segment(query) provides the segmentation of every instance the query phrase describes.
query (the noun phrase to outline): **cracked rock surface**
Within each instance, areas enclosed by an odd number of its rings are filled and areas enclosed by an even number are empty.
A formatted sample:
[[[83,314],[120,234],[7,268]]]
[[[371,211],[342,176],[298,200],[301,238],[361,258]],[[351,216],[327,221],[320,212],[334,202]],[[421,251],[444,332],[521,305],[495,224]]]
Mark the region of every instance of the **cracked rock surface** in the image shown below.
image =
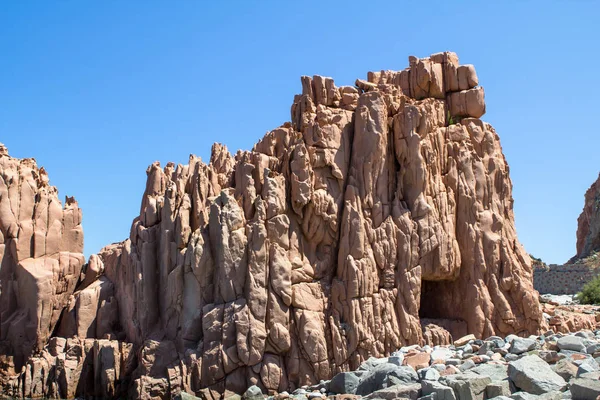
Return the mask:
[[[358,368],[371,357],[384,358],[405,345],[443,345],[469,333],[476,337],[538,334],[547,327],[532,282],[531,260],[516,238],[509,171],[495,129],[479,119],[485,112],[484,93],[473,66],[459,64],[456,54],[448,52],[421,59],[411,56],[406,70],[373,72],[353,86],[336,86],[330,77],[302,77],[302,93],[294,97],[290,122],[268,133],[250,150],[230,154],[225,145],[215,144],[208,164],[192,154],[187,165],[153,163],[149,168],[139,216],[134,219],[128,240],[108,246],[90,259],[82,274],[80,214],[72,200],[61,213],[61,240],[51,240],[55,218],[39,224],[35,208],[27,205],[43,198],[33,172],[3,166],[27,162],[0,155],[3,170],[33,183],[11,190],[0,187],[0,222],[3,236],[2,297],[11,285],[37,285],[43,275],[52,307],[48,316],[34,312],[39,300],[2,301],[1,307],[11,306],[21,322],[39,327],[3,390],[11,395],[72,397],[85,394],[105,397],[170,398],[183,392],[210,398],[240,394],[253,385],[268,393],[290,391]],[[5,330],[2,312],[2,339],[9,350],[21,349],[21,341]],[[87,386],[68,382],[87,367]],[[66,344],[52,351],[48,340],[52,332]],[[30,208],[13,209],[13,197]],[[38,232],[43,232],[44,248],[37,248]],[[37,368],[41,358],[54,367]],[[20,245],[22,237],[35,245]],[[8,273],[12,270],[23,269],[27,274]]]

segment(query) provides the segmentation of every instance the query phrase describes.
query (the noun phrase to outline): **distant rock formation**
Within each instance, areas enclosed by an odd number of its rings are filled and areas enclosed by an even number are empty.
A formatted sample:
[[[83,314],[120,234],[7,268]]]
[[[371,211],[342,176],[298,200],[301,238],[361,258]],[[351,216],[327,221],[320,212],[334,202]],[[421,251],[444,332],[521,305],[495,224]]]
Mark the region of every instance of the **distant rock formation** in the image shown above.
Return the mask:
[[[0,374],[4,376],[18,373],[30,356],[41,351],[48,342],[70,297],[73,293],[85,261],[83,254],[83,233],[81,225],[81,212],[75,200],[67,197],[64,209],[58,199],[56,188],[49,185],[48,176],[44,168],[38,168],[34,159],[18,159],[10,157],[5,146],[0,143],[0,360]]]
[[[571,261],[584,258],[589,256],[596,252],[600,251],[600,174],[598,178],[585,193],[585,201],[583,210],[578,219],[577,238],[576,246],[577,250],[577,254]]]
[[[51,393],[65,397],[92,392],[97,396],[110,397],[126,391],[134,398],[170,397],[182,391],[217,398],[256,385],[270,392],[287,390],[329,378],[340,371],[356,369],[366,358],[386,356],[406,344],[422,343],[441,344],[469,332],[477,336],[538,333],[546,327],[532,283],[531,260],[517,240],[514,224],[512,190],[507,165],[495,130],[479,119],[485,112],[484,92],[472,65],[459,65],[456,54],[447,52],[420,59],[411,56],[406,70],[373,72],[354,86],[337,87],[329,77],[302,77],[302,94],[295,97],[291,111],[292,121],[266,134],[251,151],[240,151],[233,157],[223,145],[215,144],[208,165],[192,155],[187,165],[150,165],[139,216],[133,220],[129,240],[108,246],[90,260],[77,286],[59,284],[65,296],[56,301],[55,338],[42,353],[48,368],[38,368],[40,351],[53,329],[44,330],[34,338],[37,358],[30,359],[25,373],[15,374],[4,392],[35,397]],[[2,234],[6,237],[10,225],[1,213]],[[7,204],[3,192],[0,205]],[[7,336],[9,344],[19,341]]]

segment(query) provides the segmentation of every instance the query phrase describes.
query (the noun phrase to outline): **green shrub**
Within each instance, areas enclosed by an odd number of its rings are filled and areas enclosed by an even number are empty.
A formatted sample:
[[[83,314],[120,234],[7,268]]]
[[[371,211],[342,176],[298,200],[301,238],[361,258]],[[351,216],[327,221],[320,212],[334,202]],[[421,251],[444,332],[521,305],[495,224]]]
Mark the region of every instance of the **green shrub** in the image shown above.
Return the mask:
[[[600,304],[600,276],[597,276],[585,284],[581,291],[576,296],[577,300],[582,304]]]
[[[447,122],[449,126],[454,124],[456,123],[454,119],[450,113],[450,111],[448,111],[447,114]]]

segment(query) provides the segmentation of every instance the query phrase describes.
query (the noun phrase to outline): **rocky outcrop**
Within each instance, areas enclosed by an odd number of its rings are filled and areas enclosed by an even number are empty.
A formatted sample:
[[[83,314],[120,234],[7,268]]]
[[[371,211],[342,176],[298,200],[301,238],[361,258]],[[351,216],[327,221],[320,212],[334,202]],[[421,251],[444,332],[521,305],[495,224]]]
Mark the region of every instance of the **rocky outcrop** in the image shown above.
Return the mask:
[[[0,358],[0,374],[13,374],[21,369],[32,353],[41,351],[50,338],[57,324],[62,311],[72,295],[84,264],[83,247],[83,233],[81,225],[81,211],[73,198],[66,197],[64,209],[59,201],[57,189],[49,185],[48,176],[44,168],[38,168],[34,159],[18,159],[10,157],[5,146],[0,144]]]
[[[491,126],[479,119],[485,111],[484,95],[473,66],[461,66],[455,53],[441,53],[421,59],[410,57],[407,70],[374,72],[354,86],[337,87],[331,77],[302,77],[302,94],[296,96],[291,111],[292,121],[268,133],[250,150],[231,155],[224,146],[215,143],[209,163],[191,155],[187,165],[153,163],[148,169],[146,189],[128,240],[107,247],[91,260],[74,295],[66,297],[57,334],[69,338],[130,341],[137,350],[137,365],[128,388],[130,398],[168,397],[183,391],[206,397],[243,393],[251,384],[271,393],[296,388],[357,368],[370,357],[385,357],[406,344],[448,344],[454,336],[472,333],[478,338],[513,333],[524,335],[539,333],[546,325],[533,287],[530,258],[517,241],[512,207],[511,183],[497,134]]]
[[[585,193],[585,201],[583,210],[578,218],[577,239],[576,243],[577,253],[571,262],[577,259],[582,259],[591,255],[596,252],[600,251],[600,175],[598,178]]]

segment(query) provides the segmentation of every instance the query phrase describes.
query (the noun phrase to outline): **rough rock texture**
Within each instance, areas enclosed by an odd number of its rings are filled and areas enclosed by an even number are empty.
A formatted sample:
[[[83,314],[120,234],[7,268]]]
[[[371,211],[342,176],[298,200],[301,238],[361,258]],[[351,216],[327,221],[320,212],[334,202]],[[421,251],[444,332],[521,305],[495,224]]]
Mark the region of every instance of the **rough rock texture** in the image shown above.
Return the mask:
[[[42,350],[53,332],[62,312],[74,290],[84,264],[83,247],[83,231],[81,225],[81,211],[73,198],[66,197],[64,209],[58,199],[57,189],[49,184],[48,176],[44,168],[38,168],[34,159],[19,159],[10,157],[5,146],[0,143],[0,375],[5,376],[19,372],[31,354]]]
[[[579,259],[590,256],[594,252],[600,251],[600,174],[598,178],[585,193],[585,200],[583,210],[578,219],[577,238],[576,246],[577,250],[577,254],[572,261],[575,259]]]
[[[57,333],[66,337],[119,339],[132,343],[137,350],[137,367],[131,375],[128,395],[138,398],[169,397],[183,391],[206,397],[242,393],[253,384],[267,392],[279,392],[328,379],[342,371],[354,370],[370,356],[383,357],[407,344],[442,344],[469,332],[479,338],[514,333],[525,335],[540,333],[546,326],[532,283],[531,260],[516,239],[512,206],[511,183],[497,134],[490,125],[478,119],[485,111],[484,95],[473,66],[460,66],[454,53],[438,53],[422,60],[411,56],[407,70],[369,73],[368,80],[356,80],[356,86],[336,87],[332,79],[318,76],[302,78],[302,94],[295,97],[291,110],[292,121],[266,134],[251,151],[240,151],[233,157],[223,145],[214,144],[209,164],[192,155],[187,165],[150,165],[139,216],[133,221],[129,239],[107,247],[90,262],[76,292],[61,303],[64,311]]]

